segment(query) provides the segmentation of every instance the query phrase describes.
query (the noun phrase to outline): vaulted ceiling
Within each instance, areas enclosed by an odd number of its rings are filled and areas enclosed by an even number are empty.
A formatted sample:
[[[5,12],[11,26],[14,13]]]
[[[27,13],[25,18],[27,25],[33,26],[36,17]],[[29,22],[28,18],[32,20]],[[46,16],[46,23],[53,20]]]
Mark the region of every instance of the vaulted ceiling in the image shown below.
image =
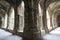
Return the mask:
[[[19,6],[19,4],[20,4],[22,0],[4,0],[6,1],[11,5],[15,5]]]
[[[0,11],[6,12],[6,10],[7,12],[10,6],[15,6],[13,5],[18,6],[20,5],[18,4],[20,4],[22,0],[0,0],[0,8],[1,10]],[[57,5],[59,5],[60,3],[57,2],[60,1],[60,0],[45,0],[40,0],[40,3],[43,3],[45,1],[46,3],[46,7],[48,8],[49,6],[49,10],[54,10],[60,6],[57,7]],[[54,8],[53,5],[50,3],[54,3]],[[43,6],[45,4],[41,5]],[[24,1],[25,1],[26,0],[24,0]],[[27,0],[27,1],[28,1],[29,0]],[[55,4],[55,2],[56,2],[56,3]],[[59,4],[57,4],[57,3],[58,3]],[[50,5],[51,4],[51,7]],[[2,12],[0,12],[0,13],[1,13]]]
[[[5,15],[3,14],[7,13],[8,9],[9,9],[10,5],[8,2],[4,1],[0,1],[0,14]]]
[[[4,14],[8,12],[9,8],[12,6],[19,6],[19,4],[20,4],[22,0],[0,0],[0,14]]]

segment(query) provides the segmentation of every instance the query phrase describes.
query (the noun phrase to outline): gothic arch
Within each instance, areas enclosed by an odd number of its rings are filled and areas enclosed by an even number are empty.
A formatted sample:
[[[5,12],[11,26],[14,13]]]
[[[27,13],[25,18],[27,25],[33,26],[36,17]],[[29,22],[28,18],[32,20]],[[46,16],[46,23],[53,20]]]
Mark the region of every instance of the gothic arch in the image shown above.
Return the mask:
[[[47,8],[48,12],[48,13],[50,16],[50,22],[52,23],[50,23],[53,28],[56,27],[57,27],[56,22],[56,17],[54,16],[58,16],[54,13],[59,10],[60,6],[60,1],[55,1],[51,3],[50,4]],[[47,4],[46,3],[46,5],[47,5]],[[57,14],[58,14],[58,13],[57,12]]]

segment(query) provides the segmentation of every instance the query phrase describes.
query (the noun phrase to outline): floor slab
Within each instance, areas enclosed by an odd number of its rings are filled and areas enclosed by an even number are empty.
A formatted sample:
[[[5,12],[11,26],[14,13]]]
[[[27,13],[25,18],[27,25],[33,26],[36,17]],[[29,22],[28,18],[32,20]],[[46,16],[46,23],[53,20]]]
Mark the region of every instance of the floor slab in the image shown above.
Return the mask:
[[[45,40],[60,40],[60,27],[57,28],[49,33],[49,34],[44,35],[43,38]]]
[[[15,35],[11,35],[13,34],[4,30],[0,29],[0,40],[22,40],[22,37]]]

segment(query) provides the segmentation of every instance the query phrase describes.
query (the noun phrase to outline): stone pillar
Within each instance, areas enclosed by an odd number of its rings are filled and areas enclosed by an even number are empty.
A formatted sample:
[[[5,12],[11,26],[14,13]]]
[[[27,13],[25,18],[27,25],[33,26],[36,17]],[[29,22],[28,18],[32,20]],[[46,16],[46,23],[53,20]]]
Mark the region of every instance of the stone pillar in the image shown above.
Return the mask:
[[[7,19],[8,17],[6,13],[5,16],[5,21],[3,29],[4,28],[8,27],[7,26]]]
[[[4,20],[5,22],[4,17],[2,17],[2,27],[0,28],[3,28],[5,23],[4,24]]]
[[[44,1],[43,6],[42,10],[43,8],[43,26],[47,34],[48,32],[47,21],[46,9],[46,1]]]
[[[9,13],[8,13],[7,24],[6,30],[8,28],[9,22]]]
[[[52,28],[53,28],[52,21],[52,16],[50,16],[50,23]]]
[[[18,8],[16,4],[14,7],[15,16],[14,23],[15,21],[14,26],[14,33],[17,33],[19,26],[19,19],[18,12]]]
[[[8,16],[7,21],[7,25],[6,30],[8,28],[9,24],[9,19],[10,11],[11,7],[10,7],[7,13]]]
[[[2,17],[0,17],[0,29],[2,26]]]
[[[25,24],[24,27],[23,36],[23,40],[41,40],[41,35],[38,29],[37,25],[37,21],[38,9],[38,0],[26,0],[24,1],[25,3],[25,7],[24,20],[25,20],[24,23]]]

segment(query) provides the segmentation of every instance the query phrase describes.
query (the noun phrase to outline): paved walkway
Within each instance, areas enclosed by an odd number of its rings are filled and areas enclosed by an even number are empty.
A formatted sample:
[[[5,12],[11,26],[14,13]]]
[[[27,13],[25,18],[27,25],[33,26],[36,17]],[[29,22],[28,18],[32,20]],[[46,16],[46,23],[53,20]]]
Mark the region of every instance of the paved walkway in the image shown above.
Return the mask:
[[[10,33],[4,30],[0,29],[0,40],[22,40],[22,38],[16,35],[12,35],[12,33]],[[45,40],[60,40],[60,27],[57,28],[49,33],[49,34],[44,35],[43,38]]]
[[[12,35],[12,33],[10,33],[4,30],[0,29],[0,40],[22,40],[22,38],[16,35]]]
[[[44,40],[60,40],[60,27],[57,28],[49,33],[50,34],[47,34],[43,36]]]

